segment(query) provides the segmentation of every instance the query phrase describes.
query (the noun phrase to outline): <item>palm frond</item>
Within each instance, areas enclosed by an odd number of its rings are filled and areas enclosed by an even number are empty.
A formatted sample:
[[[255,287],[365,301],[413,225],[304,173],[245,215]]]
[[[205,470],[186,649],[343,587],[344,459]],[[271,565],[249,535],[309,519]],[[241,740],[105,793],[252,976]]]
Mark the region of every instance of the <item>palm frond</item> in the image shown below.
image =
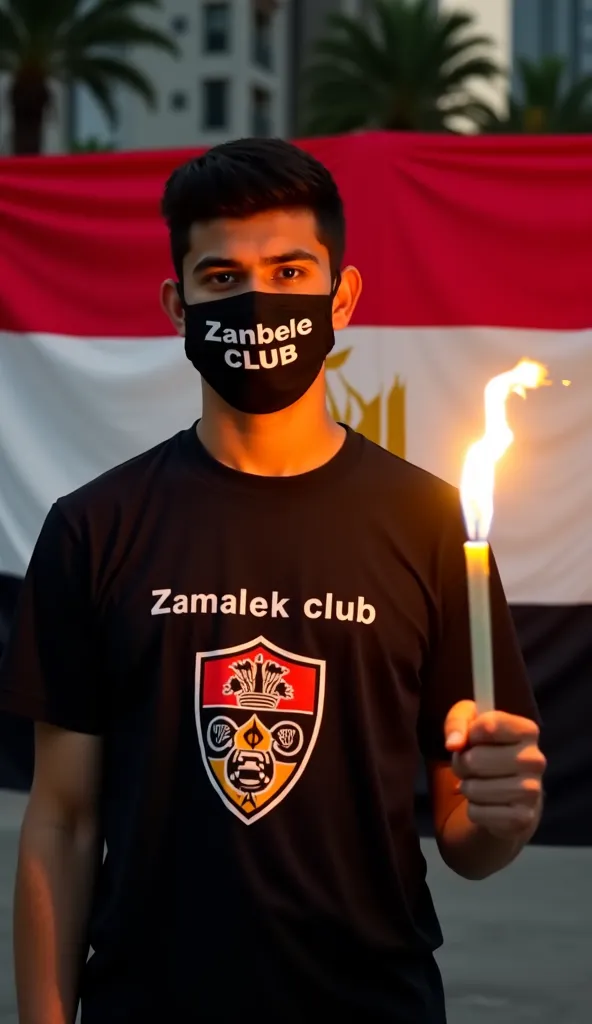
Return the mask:
[[[111,123],[116,123],[115,108],[111,100],[113,86],[118,84],[126,86],[142,98],[150,108],[154,108],[156,104],[156,93],[149,79],[137,68],[129,62],[112,57],[102,56],[88,57],[78,64],[73,64],[72,73],[78,81],[83,81],[93,92],[107,114]],[[102,83],[100,87],[96,86],[99,81]]]
[[[9,11],[0,8],[0,53],[13,54],[18,54],[23,41],[22,29],[18,19],[14,18]]]
[[[333,26],[333,32],[320,40],[316,45],[314,51],[314,58],[318,60],[329,60],[347,65],[352,64],[356,66],[376,70],[384,64],[384,52],[372,35],[363,25],[344,15],[335,15],[329,19],[329,24]]]
[[[494,43],[489,36],[478,35],[474,32],[469,36],[468,31],[475,28],[475,23],[473,15],[460,11],[455,12],[437,11],[432,10],[423,34],[426,44],[426,49],[433,61],[444,62],[473,47],[483,46],[487,50]]]
[[[460,63],[453,69],[442,68],[442,82],[448,90],[464,85],[469,79],[476,78],[488,81],[499,76],[500,72],[499,66],[495,62],[490,60],[486,57],[472,57]]]
[[[526,106],[543,106],[549,108],[554,107],[559,100],[561,85],[566,69],[565,61],[561,57],[551,56],[545,58],[539,63],[524,59],[518,61],[518,69],[524,92],[524,102]]]
[[[162,0],[96,0],[94,7],[89,10],[96,11],[101,17],[115,13],[123,13],[131,16],[137,14],[137,9],[141,7],[156,10],[162,7]]]
[[[485,102],[469,96],[461,102],[448,105],[442,108],[443,113],[446,119],[457,118],[462,118],[466,120],[482,130],[491,125],[495,124],[501,120],[501,116],[495,108]]]
[[[20,26],[22,36],[42,42],[51,40],[62,25],[75,19],[83,4],[83,0],[8,0],[8,9],[16,23]]]
[[[89,22],[85,18],[73,24],[62,40],[64,48],[73,52],[80,51],[92,47],[147,46],[165,51],[174,56],[178,56],[179,52],[178,46],[168,35],[157,29],[142,23],[130,17],[114,15]]]
[[[455,41],[451,40],[449,44],[441,48],[439,53],[434,56],[442,65],[455,67],[460,59],[467,60],[475,55],[484,56],[501,69],[494,57],[495,52],[492,38],[485,35],[475,35],[468,37],[464,37]]]
[[[375,0],[372,11],[377,27],[377,34],[381,41],[383,48],[388,52],[396,52],[400,38],[399,24],[401,13],[397,8],[383,0]]]
[[[71,8],[69,15],[66,13],[61,20],[61,25],[65,30],[72,24],[100,22],[113,17],[125,17],[131,20],[136,20],[140,8],[155,10],[162,8],[162,0],[95,0],[90,7],[82,0],[58,0],[66,9]],[[51,0],[47,5],[57,9],[55,0]],[[32,0],[36,2],[47,3],[47,0]],[[21,0],[16,0],[17,5]]]
[[[87,91],[91,94],[112,128],[116,128],[118,121],[118,112],[114,96],[113,83],[108,81],[101,73],[90,64],[86,64],[78,68],[76,72],[76,81],[87,89]]]
[[[590,108],[592,97],[592,76],[586,75],[572,86],[560,101],[557,107],[557,120],[566,124],[572,123],[575,125],[590,124]]]

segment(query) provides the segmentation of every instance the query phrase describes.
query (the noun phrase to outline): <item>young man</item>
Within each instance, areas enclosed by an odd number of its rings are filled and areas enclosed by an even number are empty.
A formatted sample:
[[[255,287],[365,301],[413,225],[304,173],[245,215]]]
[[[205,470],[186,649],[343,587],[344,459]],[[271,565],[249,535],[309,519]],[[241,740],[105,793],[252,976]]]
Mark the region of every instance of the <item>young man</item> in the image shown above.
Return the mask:
[[[371,1024],[443,1024],[445,1016],[442,984],[432,953],[441,941],[414,822],[414,787],[420,754],[428,764],[439,848],[447,864],[466,878],[483,878],[510,863],[539,822],[544,759],[537,746],[536,711],[497,572],[491,578],[498,712],[476,718],[472,697],[462,522],[457,491],[331,420],[326,408],[323,364],[338,331],[349,323],[362,287],[358,270],[342,266],[345,230],[342,203],[331,175],[309,155],[281,141],[248,140],[222,145],[174,172],[166,187],[163,206],[178,280],[164,283],[161,300],[203,386],[203,418],[170,440],[55,502],[35,548],[2,672],[2,707],[36,720],[36,771],[21,838],[15,909],[16,971],[21,1024],[67,1024],[81,995],[83,1024],[154,1024],[276,1019],[288,1024],[320,1014]]]

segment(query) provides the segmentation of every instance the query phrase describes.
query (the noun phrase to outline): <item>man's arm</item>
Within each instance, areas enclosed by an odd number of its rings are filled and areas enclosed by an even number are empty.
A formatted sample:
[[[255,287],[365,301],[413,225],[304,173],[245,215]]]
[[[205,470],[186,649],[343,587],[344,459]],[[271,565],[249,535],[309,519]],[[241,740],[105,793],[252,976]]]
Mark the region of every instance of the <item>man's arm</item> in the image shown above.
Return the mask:
[[[37,725],[35,742],[35,776],[21,832],[15,895],[14,922],[15,971],[20,1024],[73,1024],[76,1016],[80,972],[88,952],[87,923],[96,869],[101,852],[97,828],[97,804],[100,773],[101,743],[99,737],[71,732],[51,726]]]
[[[0,711],[27,717],[36,723],[35,773],[33,785],[22,828],[15,899],[15,954],[20,1024],[72,1024],[76,1011],[79,973],[87,951],[86,925],[97,860],[102,852],[96,826],[103,736],[107,727],[109,702],[108,673],[103,671],[95,570],[101,559],[92,552],[88,512],[63,500],[51,507],[37,540],[19,597],[17,611],[0,665]]]

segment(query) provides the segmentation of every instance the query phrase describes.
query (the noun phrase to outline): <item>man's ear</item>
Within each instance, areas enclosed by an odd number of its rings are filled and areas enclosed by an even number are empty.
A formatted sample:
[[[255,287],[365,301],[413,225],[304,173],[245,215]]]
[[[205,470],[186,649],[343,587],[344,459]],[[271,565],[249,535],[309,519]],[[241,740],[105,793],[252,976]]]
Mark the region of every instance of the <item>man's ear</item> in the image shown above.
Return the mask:
[[[357,304],[362,290],[362,281],[360,273],[354,266],[348,266],[341,273],[341,280],[333,301],[333,326],[335,330],[341,330],[348,326]]]
[[[173,325],[177,333],[184,338],[185,334],[185,316],[178,283],[168,278],[162,285],[160,297],[161,307]]]

